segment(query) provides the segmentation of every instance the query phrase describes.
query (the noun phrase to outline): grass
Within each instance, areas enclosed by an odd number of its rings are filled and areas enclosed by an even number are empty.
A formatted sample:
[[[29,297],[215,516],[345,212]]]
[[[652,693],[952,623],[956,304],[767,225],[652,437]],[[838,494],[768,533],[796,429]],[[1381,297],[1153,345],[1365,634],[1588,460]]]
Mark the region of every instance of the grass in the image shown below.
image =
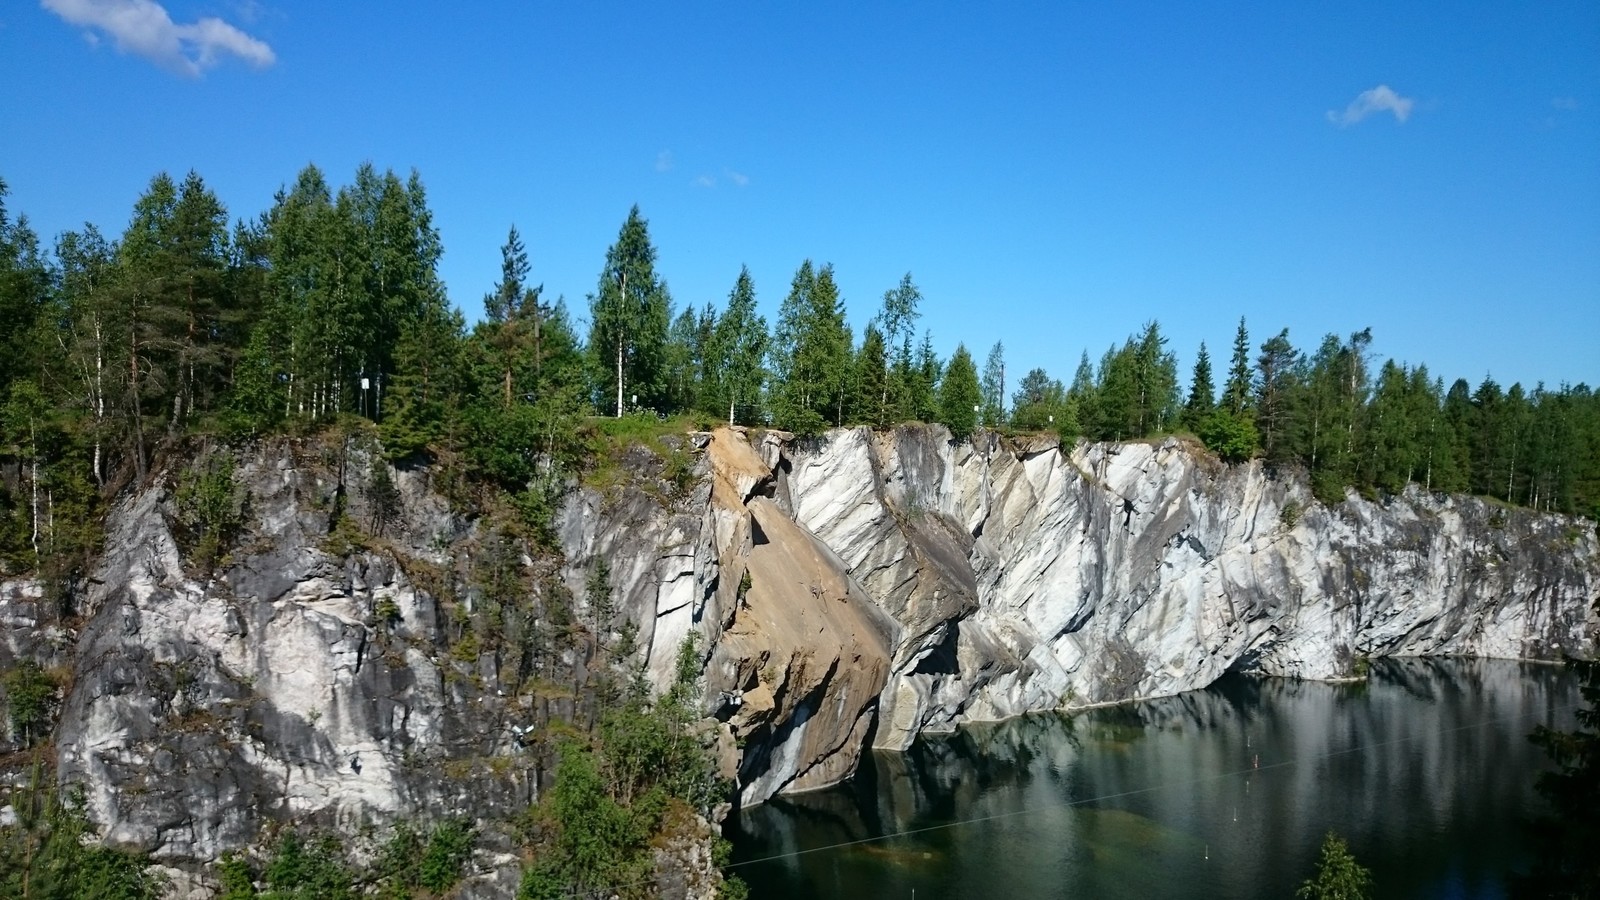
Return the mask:
[[[645,413],[615,418],[593,417],[585,423],[580,434],[592,465],[582,474],[583,483],[604,493],[611,493],[627,485],[639,485],[641,475],[656,477],[662,485],[663,500],[680,499],[693,483],[694,458],[684,437],[690,432],[708,430],[715,422],[702,415],[679,415],[662,420]],[[660,471],[640,471],[637,458],[630,460],[630,451],[641,448],[659,461]]]

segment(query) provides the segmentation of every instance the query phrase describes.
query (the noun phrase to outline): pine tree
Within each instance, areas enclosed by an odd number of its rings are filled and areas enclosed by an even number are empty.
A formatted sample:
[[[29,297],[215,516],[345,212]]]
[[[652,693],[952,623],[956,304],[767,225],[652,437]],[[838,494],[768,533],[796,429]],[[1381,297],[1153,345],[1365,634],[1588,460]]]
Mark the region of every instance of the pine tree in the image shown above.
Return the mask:
[[[1093,438],[1098,438],[1098,408],[1095,372],[1086,349],[1081,354],[1072,382],[1067,390],[1066,399],[1070,415],[1075,422],[1077,433]]]
[[[1137,366],[1137,349],[1131,337],[1120,347],[1108,347],[1098,367],[1095,388],[1095,417],[1090,433],[1099,440],[1118,441],[1127,440],[1139,436],[1139,421],[1140,411]]]
[[[235,352],[224,339],[230,336],[240,311],[225,293],[225,277],[228,261],[227,211],[193,170],[181,184],[172,214],[170,248],[174,261],[173,303],[158,305],[154,311],[165,335],[165,343],[175,349],[171,359],[172,408],[168,430],[175,433],[198,407],[209,409],[215,397],[224,390]]]
[[[1300,356],[1288,339],[1288,329],[1283,329],[1280,333],[1262,344],[1258,365],[1259,375],[1256,404],[1256,424],[1261,436],[1262,447],[1268,460],[1276,462],[1286,459],[1290,447],[1286,436],[1292,426],[1291,418],[1294,388],[1297,384],[1297,367]]]

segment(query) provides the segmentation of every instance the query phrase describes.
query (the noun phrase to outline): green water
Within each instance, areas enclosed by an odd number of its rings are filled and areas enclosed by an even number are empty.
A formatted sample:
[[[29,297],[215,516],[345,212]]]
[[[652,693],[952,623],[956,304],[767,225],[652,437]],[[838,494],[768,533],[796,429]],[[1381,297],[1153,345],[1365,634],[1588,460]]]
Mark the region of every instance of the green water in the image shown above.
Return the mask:
[[[1033,716],[921,740],[905,753],[873,753],[849,785],[776,801],[745,811],[728,823],[736,868],[756,898],[1288,898],[1311,872],[1324,834],[1336,830],[1373,874],[1378,898],[1493,898],[1505,896],[1504,877],[1525,862],[1522,823],[1539,809],[1531,784],[1545,761],[1525,736],[1536,724],[1571,727],[1577,682],[1557,667],[1498,661],[1401,660],[1379,662],[1364,685],[1336,685],[1229,676],[1210,688],[1167,699],[1064,716]]]

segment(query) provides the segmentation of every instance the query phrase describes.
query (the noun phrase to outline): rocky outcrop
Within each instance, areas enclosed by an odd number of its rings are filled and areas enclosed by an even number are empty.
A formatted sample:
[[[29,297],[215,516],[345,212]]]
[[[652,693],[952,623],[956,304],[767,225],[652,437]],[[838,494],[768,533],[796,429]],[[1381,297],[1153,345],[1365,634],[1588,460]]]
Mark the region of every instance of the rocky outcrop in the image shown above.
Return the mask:
[[[631,450],[607,486],[574,486],[555,522],[560,562],[522,559],[532,615],[557,593],[584,627],[601,631],[632,621],[646,672],[659,687],[674,678],[687,641],[703,674],[704,723],[745,805],[848,778],[866,747],[905,748],[919,734],[1036,711],[1167,695],[1204,686],[1230,668],[1313,680],[1350,677],[1367,657],[1449,655],[1544,658],[1585,650],[1600,586],[1600,553],[1593,522],[1426,494],[1319,505],[1300,479],[1256,465],[1226,466],[1181,442],[1075,445],[988,436],[956,441],[942,427],[910,426],[890,431],[842,430],[814,439],[730,429],[682,437],[669,468],[654,450]],[[381,525],[362,488],[384,462],[360,443],[330,448],[279,442],[240,455],[237,477],[249,496],[243,528],[229,556],[209,572],[186,562],[170,476],[123,496],[108,518],[106,549],[69,616],[35,582],[0,583],[0,665],[34,658],[65,685],[55,744],[60,777],[85,785],[89,813],[113,841],[181,866],[248,844],[275,822],[312,823],[355,833],[399,819],[507,819],[537,797],[548,761],[530,752],[526,737],[543,723],[577,716],[574,686],[591,660],[574,644],[558,662],[564,685],[530,670],[528,652],[475,649],[463,630],[482,598],[468,570],[489,548],[482,523],[450,509],[424,469],[388,471],[399,495]],[[514,881],[518,858],[491,838],[471,882],[493,897]],[[609,626],[584,600],[587,581],[604,560],[619,615]],[[695,840],[661,849],[666,869],[710,865]],[[670,882],[691,893],[716,880],[711,871]]]
[[[405,569],[448,566],[444,551],[463,527],[417,473],[395,473],[403,513],[378,547],[329,547],[334,504],[358,520],[367,514],[354,476],[382,463],[358,452],[344,462],[350,487],[283,444],[245,459],[236,477],[248,490],[249,526],[232,556],[213,576],[187,567],[173,534],[172,493],[159,486],[129,495],[109,516],[105,554],[95,572],[56,741],[60,778],[86,786],[87,810],[113,843],[149,852],[157,860],[205,860],[253,842],[269,822],[313,823],[351,834],[404,817],[424,821],[461,813],[511,815],[530,800],[530,767],[515,753],[516,708],[451,666],[444,654],[440,602]],[[478,765],[494,756],[510,764]]]
[[[957,442],[941,427],[909,426],[886,432],[844,429],[807,442],[770,432],[757,441],[726,429],[704,437],[711,476],[694,567],[696,605],[655,604],[685,614],[663,633],[677,637],[692,628],[709,640],[707,683],[730,733],[743,748],[739,769],[743,802],[821,786],[849,775],[863,745],[903,749],[920,733],[1033,712],[1169,695],[1205,686],[1229,668],[1306,679],[1350,678],[1367,657],[1449,655],[1546,659],[1584,651],[1596,622],[1589,606],[1600,591],[1600,551],[1591,522],[1416,491],[1379,501],[1354,496],[1332,507],[1315,502],[1303,480],[1255,464],[1227,466],[1179,441],[1058,447],[1053,440],[1008,440],[993,434]],[[582,508],[604,522],[606,505],[593,501]]]

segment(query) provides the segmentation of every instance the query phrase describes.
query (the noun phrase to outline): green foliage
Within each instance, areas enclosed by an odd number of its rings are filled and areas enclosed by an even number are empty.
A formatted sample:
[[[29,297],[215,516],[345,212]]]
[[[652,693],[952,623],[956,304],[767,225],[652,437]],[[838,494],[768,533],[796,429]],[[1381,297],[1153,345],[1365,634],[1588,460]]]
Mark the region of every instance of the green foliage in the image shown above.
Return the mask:
[[[407,822],[400,823],[366,869],[354,869],[348,864],[344,846],[337,836],[326,832],[284,832],[271,849],[259,873],[241,856],[226,852],[215,868],[222,890],[221,900],[280,900],[377,896],[389,900],[409,900],[414,897],[445,896],[459,881],[476,839],[475,829],[463,821],[447,820],[435,825],[426,838]],[[262,882],[266,890],[257,892],[256,881]]]
[[[1056,432],[1064,439],[1076,435],[1076,426],[1067,397],[1066,388],[1057,380],[1051,379],[1043,368],[1035,368],[1025,375],[1012,399],[1011,426],[1019,430],[1028,431],[1052,430]]]
[[[769,356],[776,383],[769,399],[775,424],[802,434],[814,434],[829,424],[843,424],[851,378],[854,372],[851,335],[845,323],[844,307],[835,283],[831,264],[814,271],[811,260],[805,260],[794,276],[789,293],[781,305]]]
[[[425,839],[408,823],[400,823],[380,851],[363,880],[376,885],[378,896],[400,900],[417,896],[419,891],[426,891],[428,896],[442,896],[459,882],[464,866],[470,858],[476,835],[475,829],[464,821],[450,819],[436,824]]]
[[[50,732],[55,714],[57,683],[33,660],[22,660],[5,674],[0,680],[5,690],[7,709],[13,739],[24,748],[31,747]]]
[[[981,424],[989,428],[999,428],[1005,423],[1005,389],[1006,375],[1003,343],[998,341],[990,349],[983,371],[980,384],[981,402]]]
[[[418,865],[418,885],[435,894],[441,894],[450,889],[460,878],[462,870],[470,858],[475,837],[475,829],[463,822],[451,819],[441,823],[433,829]]]
[[[1232,350],[1231,362],[1220,405],[1225,410],[1237,416],[1244,416],[1250,409],[1250,402],[1252,391],[1252,371],[1249,358],[1249,338],[1244,317],[1240,317]]]
[[[258,896],[254,883],[254,873],[247,861],[232,851],[226,851],[216,865],[221,892],[218,900],[249,900]]]
[[[84,813],[81,794],[69,791],[64,797],[50,781],[42,766],[35,766],[30,786],[12,796],[18,822],[0,829],[0,896],[49,898],[53,900],[154,900],[166,887],[164,879],[147,870],[149,859],[97,843],[94,829]]]
[[[536,864],[525,872],[519,897],[561,896],[558,891],[616,893],[629,897],[643,895],[652,865],[650,841],[668,826],[672,810],[693,810],[703,815],[726,794],[726,786],[717,780],[711,759],[689,727],[697,715],[699,657],[698,644],[692,638],[680,646],[673,685],[653,704],[643,690],[628,691],[622,703],[604,712],[597,734],[589,742],[570,737],[560,743],[555,787],[540,808],[541,817],[548,823],[548,837]]]
[[[524,871],[518,889],[517,900],[562,900],[573,895],[568,889],[568,882],[563,876],[558,865],[549,859],[541,859]]]
[[[224,451],[213,451],[200,457],[180,473],[175,493],[177,517],[191,563],[203,572],[211,570],[231,545],[244,523],[248,493],[242,484],[237,483],[234,476],[234,460],[232,454]]]
[[[1080,411],[1080,423],[1091,437],[1104,440],[1124,440],[1143,437],[1168,429],[1176,423],[1177,399],[1176,358],[1165,350],[1166,338],[1160,334],[1159,323],[1153,321],[1146,324],[1138,335],[1130,336],[1120,348],[1108,348],[1101,361],[1094,389],[1093,415],[1085,418]]]
[[[974,362],[964,344],[960,344],[950,359],[939,389],[939,421],[948,426],[958,440],[970,435],[978,425],[978,411],[974,409],[982,404],[982,395]]]
[[[346,865],[343,845],[339,838],[329,833],[312,833],[305,836],[291,830],[280,838],[263,872],[263,881],[269,889],[261,895],[266,900],[352,900],[356,895],[355,876]]]
[[[664,361],[672,304],[665,285],[655,273],[656,250],[650,240],[646,221],[634,205],[623,224],[616,242],[608,249],[596,292],[590,299],[591,328],[588,345],[594,384],[599,387],[595,406],[620,418],[629,408],[669,411]]]
[[[1254,426],[1250,421],[1224,409],[1218,408],[1201,423],[1198,435],[1206,447],[1228,462],[1241,462],[1251,458],[1257,446],[1257,434]]]
[[[882,427],[890,424],[890,415],[887,403],[889,378],[888,366],[883,335],[875,323],[869,323],[864,333],[861,347],[854,359],[852,394],[849,404],[848,420]]]
[[[1280,513],[1280,520],[1284,527],[1292,529],[1298,524],[1304,512],[1302,505],[1298,500],[1291,498],[1285,501]]]
[[[701,408],[717,415],[726,407],[728,423],[753,424],[764,420],[763,391],[768,374],[763,362],[768,348],[769,338],[766,320],[756,313],[756,298],[753,283],[746,268],[741,266],[741,272],[730,294],[726,310],[716,322],[707,353],[706,380],[701,392]]]
[[[912,340],[915,334],[922,296],[908,271],[894,289],[884,292],[882,309],[877,316],[875,325],[880,330],[884,350],[882,364],[877,373],[879,388],[877,414],[872,420],[879,424],[887,425],[919,418],[930,397],[934,381],[925,381],[925,376],[913,353]],[[859,379],[867,373],[863,371],[858,374],[858,391]]]
[[[1210,415],[1215,406],[1215,394],[1210,357],[1204,342],[1201,342],[1192,374],[1189,392],[1183,409],[1182,418],[1183,424],[1192,430],[1197,429]]]
[[[1371,895],[1371,880],[1369,871],[1357,862],[1343,839],[1330,831],[1323,842],[1316,875],[1302,884],[1296,894],[1297,900],[1367,900]]]
[[[1600,858],[1594,850],[1600,843],[1600,658],[1582,659],[1568,657],[1566,665],[1578,675],[1584,705],[1576,710],[1577,727],[1567,732],[1540,726],[1529,737],[1546,752],[1554,768],[1538,775],[1537,788],[1548,810],[1531,824],[1535,862],[1529,874],[1514,881],[1512,895],[1519,900],[1545,900],[1549,898],[1590,898],[1600,896]],[[1596,639],[1595,649],[1600,652],[1600,639]]]

